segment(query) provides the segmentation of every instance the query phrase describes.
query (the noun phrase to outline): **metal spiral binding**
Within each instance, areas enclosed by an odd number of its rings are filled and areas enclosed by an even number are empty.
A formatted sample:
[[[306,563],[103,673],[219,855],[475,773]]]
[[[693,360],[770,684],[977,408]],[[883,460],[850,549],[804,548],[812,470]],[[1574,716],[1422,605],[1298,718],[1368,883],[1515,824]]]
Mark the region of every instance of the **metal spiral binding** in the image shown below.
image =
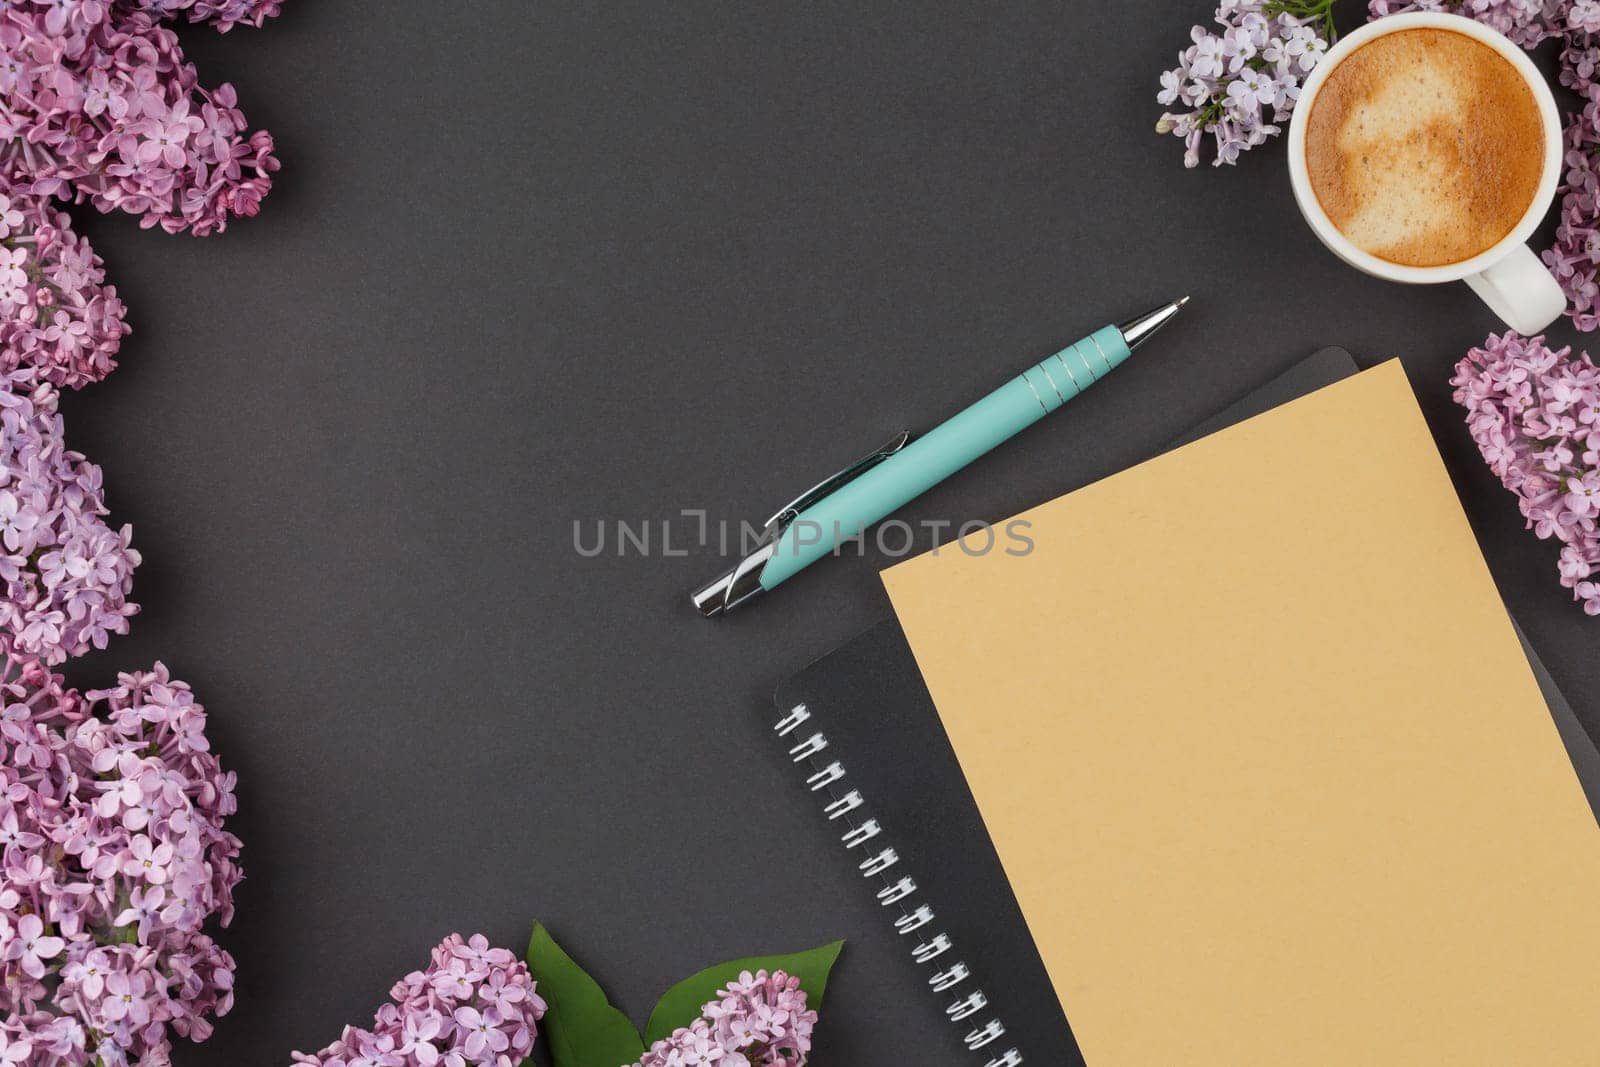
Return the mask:
[[[810,769],[805,781],[809,791],[825,795],[824,813],[830,822],[842,820],[846,828],[839,839],[847,850],[861,849],[865,855],[857,867],[864,878],[877,884],[876,899],[895,913],[894,927],[901,936],[911,935],[936,921],[932,907],[911,901],[919,888],[913,879],[894,871],[900,858],[895,850],[880,843],[868,848],[884,831],[878,820],[862,816],[866,801],[859,790],[836,788],[847,777],[845,768],[839,760],[818,758],[830,746],[825,734],[814,729],[795,741],[788,750],[791,760]],[[988,998],[979,988],[965,988],[973,977],[965,962],[943,958],[956,947],[944,932],[930,932],[917,937],[909,954],[916,963],[930,967],[929,987],[936,992],[953,994],[944,1012],[953,1023],[969,1020],[988,1007]],[[1006,1035],[1004,1023],[995,1015],[964,1036],[965,1045],[976,1052]],[[778,737],[787,739],[814,717],[806,705],[796,704],[774,726]],[[1015,1046],[988,1060],[984,1067],[1020,1067],[1024,1059]]]

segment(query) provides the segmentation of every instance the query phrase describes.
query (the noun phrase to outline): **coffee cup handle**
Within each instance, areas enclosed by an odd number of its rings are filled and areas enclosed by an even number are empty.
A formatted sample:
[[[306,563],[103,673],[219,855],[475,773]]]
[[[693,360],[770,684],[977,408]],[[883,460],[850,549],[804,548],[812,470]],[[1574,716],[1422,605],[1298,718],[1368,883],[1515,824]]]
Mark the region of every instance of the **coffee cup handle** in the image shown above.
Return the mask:
[[[1535,335],[1553,322],[1566,309],[1566,297],[1558,282],[1531,249],[1524,245],[1517,245],[1505,256],[1480,273],[1467,276],[1464,280],[1492,311],[1516,332],[1526,336]]]

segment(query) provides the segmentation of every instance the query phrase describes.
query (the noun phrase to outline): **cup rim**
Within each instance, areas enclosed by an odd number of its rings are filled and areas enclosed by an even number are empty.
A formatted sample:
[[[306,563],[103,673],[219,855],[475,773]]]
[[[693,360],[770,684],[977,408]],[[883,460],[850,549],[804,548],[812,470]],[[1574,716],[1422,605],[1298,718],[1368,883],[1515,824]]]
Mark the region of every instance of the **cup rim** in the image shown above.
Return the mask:
[[[1523,50],[1499,32],[1465,16],[1439,12],[1410,12],[1378,17],[1340,39],[1304,80],[1287,132],[1292,190],[1304,217],[1321,241],[1347,263],[1373,275],[1402,283],[1427,284],[1455,281],[1478,274],[1505,257],[1514,247],[1526,243],[1543,220],[1560,183],[1564,148],[1562,127],[1553,92],[1544,77]],[[1512,63],[1532,89],[1544,124],[1544,165],[1537,191],[1521,219],[1498,243],[1469,259],[1445,265],[1420,267],[1394,263],[1361,249],[1337,230],[1322,207],[1312,187],[1305,158],[1306,124],[1318,92],[1336,65],[1365,44],[1387,34],[1415,28],[1436,28],[1459,32],[1489,45]]]

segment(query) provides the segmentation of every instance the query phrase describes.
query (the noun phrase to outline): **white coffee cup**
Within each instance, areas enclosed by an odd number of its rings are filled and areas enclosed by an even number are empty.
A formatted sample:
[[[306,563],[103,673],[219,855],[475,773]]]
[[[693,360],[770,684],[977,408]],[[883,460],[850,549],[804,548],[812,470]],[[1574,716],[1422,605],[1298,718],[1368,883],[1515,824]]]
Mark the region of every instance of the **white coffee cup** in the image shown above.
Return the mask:
[[[1392,281],[1411,284],[1432,284],[1463,279],[1510,328],[1524,335],[1537,334],[1557,318],[1567,306],[1561,286],[1527,243],[1549,208],[1559,184],[1563,161],[1562,129],[1555,101],[1546,81],[1521,48],[1501,34],[1471,19],[1451,14],[1418,12],[1386,16],[1372,21],[1338,41],[1305,80],[1289,127],[1289,166],[1294,195],[1307,222],[1322,242],[1345,262],[1369,274]],[[1306,156],[1307,122],[1320,88],[1339,63],[1362,46],[1386,34],[1419,28],[1445,29],[1467,35],[1497,50],[1522,75],[1536,99],[1544,128],[1544,163],[1537,191],[1521,220],[1496,245],[1464,261],[1422,268],[1389,262],[1356,246],[1332,224],[1311,187]]]

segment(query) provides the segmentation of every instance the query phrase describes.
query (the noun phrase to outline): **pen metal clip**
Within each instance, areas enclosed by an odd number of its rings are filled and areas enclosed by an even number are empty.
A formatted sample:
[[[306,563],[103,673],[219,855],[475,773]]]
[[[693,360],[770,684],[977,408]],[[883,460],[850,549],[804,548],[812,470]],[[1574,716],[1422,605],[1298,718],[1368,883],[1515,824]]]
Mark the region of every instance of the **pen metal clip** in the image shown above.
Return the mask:
[[[910,431],[902,430],[894,435],[880,447],[809,488],[776,512],[765,522],[764,529],[770,535],[781,531],[801,513],[862,473],[898,452],[911,440]]]

